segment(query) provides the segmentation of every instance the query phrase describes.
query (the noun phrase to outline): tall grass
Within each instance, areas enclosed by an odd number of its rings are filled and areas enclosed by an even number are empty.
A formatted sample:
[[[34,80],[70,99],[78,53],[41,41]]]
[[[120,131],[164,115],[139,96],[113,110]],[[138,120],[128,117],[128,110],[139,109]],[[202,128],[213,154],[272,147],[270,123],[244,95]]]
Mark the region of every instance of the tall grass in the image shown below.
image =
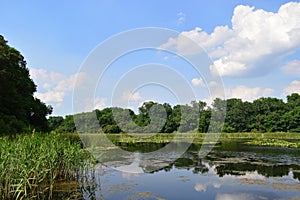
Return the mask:
[[[59,181],[72,181],[78,179],[81,173],[83,174],[89,164],[92,163],[92,158],[90,154],[81,148],[81,144],[73,137],[55,134],[36,134],[34,135],[18,135],[13,139],[6,136],[0,138],[0,199],[10,199],[47,198],[52,198],[52,193],[54,184]]]

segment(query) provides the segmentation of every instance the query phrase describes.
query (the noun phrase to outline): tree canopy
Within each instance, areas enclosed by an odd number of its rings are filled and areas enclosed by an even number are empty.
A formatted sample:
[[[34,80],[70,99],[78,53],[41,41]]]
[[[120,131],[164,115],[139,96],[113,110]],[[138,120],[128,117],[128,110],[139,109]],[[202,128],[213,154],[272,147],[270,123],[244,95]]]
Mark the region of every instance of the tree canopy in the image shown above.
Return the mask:
[[[263,97],[250,102],[235,98],[224,100],[216,98],[210,107],[205,102],[199,101],[200,102],[192,101],[190,105],[178,105],[172,106],[167,103],[161,104],[153,102],[146,102],[138,109],[139,113],[135,114],[132,110],[121,108],[106,108],[102,110],[96,110],[93,112],[75,114],[77,120],[87,124],[93,124],[92,126],[87,126],[86,132],[98,130],[107,133],[133,132],[138,133],[152,132],[171,133],[175,131],[184,132],[192,131],[207,132],[211,123],[217,127],[217,131],[222,130],[222,132],[300,132],[300,95],[296,93],[287,96],[287,103],[280,99],[268,97]],[[76,131],[72,116],[68,116],[64,119],[58,117],[49,119],[51,123],[59,121],[59,124],[56,123],[56,129],[51,129],[60,132],[71,132]],[[165,109],[164,113],[161,109],[155,112],[155,116],[150,118],[151,112],[159,107]],[[99,124],[96,127],[92,122],[96,116]],[[218,127],[217,122],[224,122],[223,127]],[[148,126],[153,121],[157,126],[155,127]],[[225,120],[223,114],[226,113]],[[118,115],[114,115],[115,111]],[[158,126],[160,129],[156,130]]]
[[[46,105],[37,98],[32,95],[36,92],[36,86],[30,77],[28,68],[26,66],[26,62],[20,52],[14,48],[9,46],[3,36],[0,34],[0,124],[1,134],[11,134],[21,132],[26,132],[34,130],[40,131],[44,131],[48,130],[48,125],[46,116],[52,112],[52,108]]]

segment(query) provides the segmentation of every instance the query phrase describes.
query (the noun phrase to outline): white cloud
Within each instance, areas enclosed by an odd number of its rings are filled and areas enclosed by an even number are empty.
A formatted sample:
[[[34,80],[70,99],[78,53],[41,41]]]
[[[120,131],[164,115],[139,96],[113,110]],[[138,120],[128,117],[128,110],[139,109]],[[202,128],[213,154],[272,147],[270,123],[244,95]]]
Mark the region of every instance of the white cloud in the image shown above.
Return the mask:
[[[41,93],[37,92],[34,96],[38,98],[44,102],[48,103],[51,102],[61,103],[63,101],[65,94],[64,92],[60,91],[47,91],[49,92]],[[59,105],[61,105],[60,103]]]
[[[84,110],[81,111],[83,112],[87,112],[91,111],[95,109],[99,109],[100,110],[104,108],[107,104],[107,98],[103,98],[97,97],[95,98],[87,98],[84,100],[85,106],[84,105]]]
[[[99,109],[99,110],[103,109],[106,105],[107,103],[107,99],[105,98],[101,98],[97,97],[99,98],[95,98],[94,103],[94,109]]]
[[[208,187],[204,184],[198,183],[196,183],[194,187],[194,189],[198,192],[202,191],[200,192],[206,192],[207,188]]]
[[[212,185],[213,187],[218,189],[222,187],[221,186],[222,184],[217,182],[213,182]]]
[[[170,38],[167,43],[160,46],[163,48],[169,48],[177,50],[177,52],[186,55],[196,54],[200,51],[195,46],[191,48],[191,42],[186,37],[191,39],[201,46],[205,48],[214,61],[213,65],[211,65],[212,74],[218,71],[221,76],[235,76],[250,75],[254,72],[262,74],[266,73],[275,67],[278,67],[281,60],[287,55],[300,48],[300,2],[290,2],[281,6],[279,10],[275,13],[266,11],[261,9],[256,10],[252,7],[240,5],[235,8],[231,22],[233,27],[223,26],[219,26],[210,34],[197,27],[193,30],[180,33],[177,38]]]
[[[157,49],[164,49],[172,51],[176,51],[179,54],[184,56],[188,55],[192,55],[203,52],[203,49],[196,43],[192,40],[194,39],[192,34],[189,33],[191,32],[183,32],[176,38],[169,38],[168,42],[164,44],[163,44]]]
[[[178,24],[182,24],[185,20],[186,15],[184,14],[186,13],[180,12],[177,14],[178,18],[177,20]]]
[[[245,193],[240,193],[238,194],[217,194],[216,199],[217,200],[247,200],[245,199],[250,200],[256,199],[254,195]]]
[[[266,180],[266,177],[260,174],[256,171],[252,172],[246,172],[246,174],[242,176],[239,176],[236,178],[240,179],[255,180]]]
[[[209,105],[211,105],[216,98],[220,98],[223,99],[224,97],[223,92],[224,90],[226,99],[234,98],[238,98],[243,100],[244,101],[250,101],[250,102],[261,97],[268,96],[273,93],[274,93],[274,90],[270,88],[252,87],[248,87],[244,85],[239,85],[233,88],[227,88],[225,89],[222,87],[217,83],[213,81],[208,83],[209,89],[214,90],[214,92],[209,97],[202,99]]]
[[[285,88],[284,89],[282,95],[284,97],[293,93],[297,93],[300,94],[300,81],[295,80],[291,82],[290,85]]]
[[[269,88],[265,88],[267,89],[264,89],[262,95],[265,96],[269,96],[269,95],[274,93],[274,89]]]
[[[220,85],[215,81],[210,81],[208,84],[208,86],[212,88],[215,87],[220,87]]]
[[[29,72],[30,73],[30,77],[35,81],[44,80],[48,78],[48,76],[47,71],[43,69],[39,69],[31,68]]]
[[[216,98],[219,98],[224,99],[226,96],[226,90],[225,90],[223,85],[222,84],[215,81],[210,81],[210,83],[209,81],[207,85],[209,92],[209,93],[211,95],[206,98],[205,98],[201,100],[207,103],[207,105],[211,105]]]
[[[201,87],[205,86],[203,79],[201,77],[199,78],[193,78],[192,81],[191,81],[194,86],[201,86]]]
[[[226,26],[219,26],[214,29],[214,32],[210,35],[205,32],[201,28],[197,27],[194,30],[183,32],[176,38],[170,38],[167,43],[161,45],[161,48],[167,48],[165,49],[173,48],[183,55],[191,55],[199,53],[199,48],[203,48],[207,50],[217,49],[219,47],[217,46],[222,44],[233,36],[233,31]],[[197,44],[197,47],[194,45]],[[195,48],[191,48],[191,46],[193,47]]]
[[[141,172],[134,173],[130,172],[123,172],[122,170],[122,178],[127,179],[129,179],[133,177],[139,177],[141,174]]]
[[[62,74],[55,72],[47,72],[47,71],[43,69],[39,69],[31,68],[29,72],[30,72],[30,76],[38,86],[38,92],[35,93],[35,96],[40,99],[44,102],[48,104],[49,103],[55,103],[57,107],[58,106],[61,106],[63,102],[66,95],[73,90],[75,81],[77,82],[77,86],[79,86],[84,83],[87,78],[86,74],[82,72],[70,75],[68,77]]]
[[[281,68],[285,73],[296,76],[300,76],[300,60],[293,60],[289,62],[288,62]]]
[[[252,101],[258,98],[263,96],[267,96],[273,93],[274,91],[273,89],[269,88],[261,89],[263,88],[257,87],[251,88],[243,85],[239,85],[234,88],[225,90],[227,99],[228,98],[239,98],[245,101]]]
[[[138,102],[142,100],[143,99],[139,92],[136,92],[132,93],[129,91],[125,91],[124,93],[123,91],[122,100],[124,102]]]

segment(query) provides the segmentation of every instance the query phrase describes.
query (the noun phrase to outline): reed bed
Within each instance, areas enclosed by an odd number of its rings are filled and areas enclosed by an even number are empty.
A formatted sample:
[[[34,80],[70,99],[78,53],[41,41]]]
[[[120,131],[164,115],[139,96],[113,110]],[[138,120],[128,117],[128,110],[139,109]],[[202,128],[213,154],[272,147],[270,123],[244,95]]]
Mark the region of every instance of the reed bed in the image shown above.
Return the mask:
[[[79,180],[81,174],[84,174],[92,164],[94,162],[92,157],[89,152],[83,149],[79,139],[75,136],[52,134],[36,134],[34,135],[18,135],[13,138],[6,136],[0,138],[0,199],[52,199],[53,186],[58,182]]]

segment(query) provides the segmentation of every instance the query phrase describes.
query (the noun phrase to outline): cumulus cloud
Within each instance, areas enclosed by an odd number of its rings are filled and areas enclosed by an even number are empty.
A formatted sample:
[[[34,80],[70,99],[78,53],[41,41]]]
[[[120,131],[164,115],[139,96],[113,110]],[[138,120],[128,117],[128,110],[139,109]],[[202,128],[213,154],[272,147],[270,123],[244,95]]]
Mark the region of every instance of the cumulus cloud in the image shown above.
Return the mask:
[[[281,68],[285,73],[296,76],[300,76],[300,60],[293,60],[288,62]]]
[[[201,100],[205,101],[208,105],[211,105],[216,98],[221,98],[222,100],[225,96],[226,99],[234,98],[238,98],[243,100],[244,101],[250,101],[250,102],[261,97],[269,96],[270,95],[274,93],[274,89],[270,88],[253,87],[249,87],[244,85],[239,85],[232,88],[225,88],[224,90],[223,86],[218,83],[214,81],[212,81],[208,83],[208,88],[213,91],[215,92],[211,93],[210,92],[210,96]],[[224,97],[223,93],[224,91],[225,95]]]
[[[31,68],[29,72],[30,72],[30,76],[38,86],[38,92],[35,93],[35,96],[43,101],[43,102],[48,103],[55,103],[57,107],[58,106],[61,106],[63,102],[66,95],[73,90],[74,85],[75,81],[80,82],[83,84],[84,80],[88,80],[86,74],[82,72],[70,75],[71,76],[66,76],[62,74],[55,72],[47,72],[46,70],[42,69]]]
[[[203,86],[201,87],[205,86],[203,79],[201,77],[199,78],[193,78],[192,81],[191,81],[194,86]]]
[[[161,45],[158,49],[166,49],[171,51],[175,51],[179,54],[185,56],[190,55],[194,55],[203,52],[203,49],[194,41],[192,40],[194,39],[192,34],[189,33],[191,32],[183,32],[176,38],[169,38],[167,42]]]
[[[52,90],[54,91],[48,90],[50,91],[44,92],[45,93],[39,92],[35,93],[35,97],[36,97],[43,101],[44,102],[49,103],[53,102],[57,103],[58,106],[61,106],[61,104],[63,101],[65,96],[65,92],[63,91],[56,91]]]
[[[189,42],[186,37],[190,38],[196,43],[206,49],[214,62],[210,67],[211,72],[216,74],[217,70],[221,76],[247,76],[253,73],[261,74],[266,73],[275,67],[279,67],[280,63],[285,56],[300,48],[300,2],[290,2],[281,6],[278,11],[274,13],[252,7],[241,5],[235,7],[231,22],[232,24],[231,29],[227,26],[217,26],[212,33],[208,33],[197,27],[193,30],[180,33],[177,38],[171,38],[164,44],[160,47],[175,49],[182,54],[189,55],[198,53],[197,48],[189,48]]]
[[[274,91],[273,89],[269,88],[265,88],[265,89],[258,87],[253,87],[253,88],[242,85],[240,85],[233,88],[225,90],[227,99],[228,98],[239,98],[245,101],[252,101],[258,98],[263,96],[267,96],[273,93]]]
[[[288,95],[293,94],[291,93],[296,93],[300,94],[300,81],[295,80],[291,82],[289,86],[288,86],[283,89],[282,96],[285,97]]]
[[[239,176],[236,178],[241,179],[245,179],[250,180],[248,179],[253,180],[266,180],[266,177],[260,174],[256,171],[252,172],[246,172],[246,174],[242,176]]]

